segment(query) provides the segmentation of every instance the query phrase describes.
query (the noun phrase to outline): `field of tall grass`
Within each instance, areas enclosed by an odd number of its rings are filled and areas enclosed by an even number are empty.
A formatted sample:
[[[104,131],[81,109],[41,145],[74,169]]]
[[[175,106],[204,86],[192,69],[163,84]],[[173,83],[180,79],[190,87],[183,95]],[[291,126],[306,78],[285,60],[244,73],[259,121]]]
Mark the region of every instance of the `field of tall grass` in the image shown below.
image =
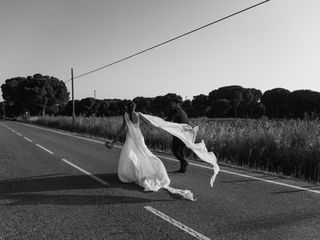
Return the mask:
[[[222,162],[249,168],[275,173],[312,182],[320,181],[320,120],[274,120],[262,119],[258,120],[248,119],[218,119],[198,118],[192,119],[190,125],[194,126],[199,125],[198,141],[204,139],[208,150],[214,152],[218,158],[218,162]],[[88,135],[106,138],[114,138],[122,123],[122,117],[110,117],[106,118],[88,117],[77,117],[74,125],[71,117],[46,117],[44,118],[30,118],[31,123],[65,130]],[[170,152],[171,144],[171,136],[162,130],[158,129],[147,124],[142,121],[141,128],[144,135],[146,144],[152,149]],[[125,136],[121,136],[120,141],[124,142]],[[195,158],[189,151],[189,157]]]

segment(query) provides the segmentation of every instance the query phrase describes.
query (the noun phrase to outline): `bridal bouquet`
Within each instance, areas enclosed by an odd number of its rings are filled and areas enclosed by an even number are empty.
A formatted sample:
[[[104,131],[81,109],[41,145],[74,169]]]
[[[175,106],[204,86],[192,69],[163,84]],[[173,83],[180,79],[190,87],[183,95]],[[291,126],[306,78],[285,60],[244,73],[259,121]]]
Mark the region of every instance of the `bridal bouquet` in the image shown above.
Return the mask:
[[[110,148],[114,147],[113,146],[113,141],[109,139],[106,139],[105,142],[105,147]]]

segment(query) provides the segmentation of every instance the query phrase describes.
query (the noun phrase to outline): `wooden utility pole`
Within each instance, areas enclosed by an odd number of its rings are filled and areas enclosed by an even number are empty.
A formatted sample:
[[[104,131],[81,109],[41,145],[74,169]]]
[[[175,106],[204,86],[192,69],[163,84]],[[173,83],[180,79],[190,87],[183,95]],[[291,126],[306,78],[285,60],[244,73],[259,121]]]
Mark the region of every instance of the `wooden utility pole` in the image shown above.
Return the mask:
[[[72,120],[74,124],[75,122],[75,109],[74,94],[74,85],[73,72],[73,68],[71,68],[71,74],[72,90]]]
[[[6,102],[4,99],[3,104],[3,118],[6,119],[6,103],[4,102]]]

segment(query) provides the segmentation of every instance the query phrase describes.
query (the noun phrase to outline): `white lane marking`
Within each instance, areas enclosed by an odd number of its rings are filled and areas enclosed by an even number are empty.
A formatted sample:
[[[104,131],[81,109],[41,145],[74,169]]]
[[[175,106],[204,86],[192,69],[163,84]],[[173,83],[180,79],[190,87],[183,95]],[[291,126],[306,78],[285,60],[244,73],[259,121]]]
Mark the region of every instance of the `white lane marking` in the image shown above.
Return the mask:
[[[220,172],[224,172],[224,173],[238,176],[255,180],[265,182],[282,186],[286,187],[300,190],[315,193],[320,195],[320,191],[307,188],[279,182],[260,178],[251,176],[250,175],[242,174],[230,171],[224,170],[221,169]],[[76,138],[84,140],[101,144],[104,144],[104,142],[74,135],[53,130],[44,128],[45,127],[41,127],[25,124],[20,123],[20,124],[31,127],[36,128],[55,133],[65,135]],[[168,157],[155,154],[157,156],[161,158],[166,159],[172,161],[178,162],[178,160]],[[190,163],[190,165],[192,165],[208,169],[212,169],[212,167],[205,166],[200,164]],[[114,146],[121,149],[123,147],[119,146]]]
[[[152,207],[148,206],[144,206],[145,209],[156,215],[166,221],[184,231],[190,235],[198,239],[203,240],[209,240],[211,239],[207,237],[187,226],[178,221],[163,213]]]
[[[241,174],[225,170],[221,170],[222,172],[230,174],[235,175],[252,179],[260,181],[264,181],[265,182],[274,184],[283,186],[300,190],[304,191],[308,191],[314,193],[320,194],[320,190],[315,190],[307,188],[296,186],[288,184],[275,181],[264,179],[263,179],[256,177],[243,174]]]
[[[76,165],[65,159],[61,159],[61,160],[85,174],[92,178],[98,182],[108,187],[110,184],[101,179],[97,177],[91,173],[81,168]],[[66,135],[68,136],[80,138],[80,139],[90,141],[97,143],[102,143],[103,145],[103,142],[89,139],[81,137],[73,136],[75,135],[64,133],[66,134],[57,131],[45,129],[44,128],[36,127],[37,128],[38,128],[53,132],[60,134]],[[51,154],[55,154],[53,152],[38,144],[35,145]],[[32,140],[31,140],[26,137],[24,137],[27,141],[32,142]],[[7,126],[1,123],[1,125],[3,125],[8,128]],[[36,126],[31,126],[34,127]],[[24,123],[23,125],[25,125]],[[28,124],[27,126],[29,126]]]
[[[38,144],[35,145],[42,149],[46,151],[51,154],[55,154],[53,152]]]
[[[80,139],[85,140],[91,142],[102,144],[103,144],[105,143],[101,141],[88,138],[74,135],[74,134],[67,133],[54,130],[45,128],[44,127],[40,127],[32,125],[20,123],[16,123],[19,124],[24,125],[30,127],[39,129],[55,133],[62,135],[64,135]]]
[[[15,133],[19,136],[21,136],[23,135],[18,132]]]
[[[1,125],[12,131],[14,129],[12,129],[8,126],[6,124],[0,123]]]
[[[292,185],[275,181],[264,179],[248,175],[238,173],[225,170],[220,170],[220,172],[223,172],[229,174],[238,176],[252,179],[269,183],[283,186],[300,190],[307,191],[314,193],[320,194],[320,191],[302,187]],[[210,167],[198,164],[192,163],[188,163],[191,165],[209,169],[213,169],[214,168]],[[159,157],[164,158],[168,160],[174,161],[178,161],[177,160],[169,158],[169,157],[160,156],[156,155]]]
[[[25,139],[29,142],[31,142],[33,141],[26,137],[23,138]]]
[[[109,183],[108,183],[101,179],[97,177],[91,173],[83,169],[76,165],[65,159],[60,159],[71,166],[75,168],[81,172],[87,175],[95,180],[100,183],[108,187],[110,186]]]

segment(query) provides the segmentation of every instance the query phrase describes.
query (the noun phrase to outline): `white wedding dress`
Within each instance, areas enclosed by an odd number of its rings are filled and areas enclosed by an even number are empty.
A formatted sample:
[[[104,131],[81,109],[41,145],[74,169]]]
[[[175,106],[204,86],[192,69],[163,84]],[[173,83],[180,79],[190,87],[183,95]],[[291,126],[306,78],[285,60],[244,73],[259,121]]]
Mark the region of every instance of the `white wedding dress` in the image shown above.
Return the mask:
[[[139,122],[133,124],[130,119],[127,113],[125,113],[125,119],[128,129],[124,146],[121,151],[118,166],[118,174],[119,178],[122,182],[129,183],[133,182],[143,187],[145,191],[157,191],[162,188],[167,190],[172,193],[178,194],[187,199],[193,201],[195,200],[191,191],[176,189],[169,186],[170,182],[166,169],[162,161],[149,150],[145,144],[144,139],[139,126]]]

